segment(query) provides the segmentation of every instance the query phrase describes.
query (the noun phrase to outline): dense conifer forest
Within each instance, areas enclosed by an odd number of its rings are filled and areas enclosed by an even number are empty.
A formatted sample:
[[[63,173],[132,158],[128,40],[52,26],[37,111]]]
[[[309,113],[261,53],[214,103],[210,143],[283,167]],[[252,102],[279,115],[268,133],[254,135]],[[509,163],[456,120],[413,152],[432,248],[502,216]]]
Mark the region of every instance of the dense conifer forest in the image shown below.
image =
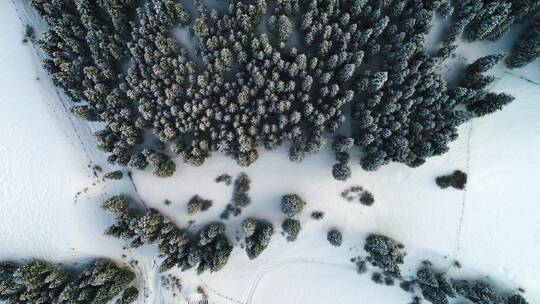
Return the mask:
[[[55,83],[74,103],[72,111],[88,121],[105,121],[106,128],[96,133],[99,147],[109,155],[109,162],[136,169],[152,166],[155,175],[164,177],[173,175],[177,167],[171,158],[177,156],[189,165],[200,166],[214,152],[218,151],[232,157],[242,166],[250,166],[264,149],[271,150],[283,145],[290,146],[289,159],[299,162],[308,155],[322,150],[331,136],[337,161],[331,170],[337,180],[346,180],[351,174],[349,150],[355,147],[362,150],[360,162],[364,170],[374,170],[390,162],[401,162],[413,167],[421,165],[429,157],[446,153],[449,142],[458,138],[457,127],[472,118],[493,113],[512,101],[512,96],[490,92],[488,87],[496,78],[485,73],[504,57],[496,54],[479,59],[468,67],[457,84],[449,85],[441,75],[443,62],[454,54],[457,39],[468,41],[500,39],[515,22],[526,28],[505,62],[510,67],[522,66],[538,57],[538,21],[532,21],[540,6],[535,0],[431,1],[316,0],[230,1],[228,9],[218,10],[208,8],[202,0],[197,0],[186,6],[171,0],[157,0],[141,3],[131,0],[31,0],[32,4],[51,28],[38,35],[37,43],[48,56],[43,63]],[[442,40],[434,51],[426,51],[426,40],[436,17],[450,20]],[[171,35],[174,28],[190,33],[189,43],[179,41]]]
[[[85,304],[105,304],[117,297],[117,304],[125,304],[134,303],[140,293],[136,287],[130,286],[135,277],[135,273],[128,268],[119,266],[113,262],[105,259],[98,259],[83,269],[70,268],[62,265],[56,265],[40,260],[35,260],[22,264],[7,262],[0,262],[0,300],[10,304],[20,304],[25,303],[32,304],[67,303],[72,304],[76,303]]]

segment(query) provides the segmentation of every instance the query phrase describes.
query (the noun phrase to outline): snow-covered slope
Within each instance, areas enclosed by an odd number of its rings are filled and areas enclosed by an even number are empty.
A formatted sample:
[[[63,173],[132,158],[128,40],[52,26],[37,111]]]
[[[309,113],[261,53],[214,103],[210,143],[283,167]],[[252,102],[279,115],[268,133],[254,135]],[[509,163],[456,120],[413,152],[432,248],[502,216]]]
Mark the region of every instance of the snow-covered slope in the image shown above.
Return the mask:
[[[199,285],[206,290],[212,303],[356,303],[360,298],[367,303],[406,303],[410,296],[396,287],[373,285],[368,275],[358,276],[349,259],[363,253],[363,240],[368,232],[384,233],[404,243],[408,252],[405,268],[406,275],[412,273],[423,259],[431,259],[436,266],[460,277],[475,278],[489,276],[504,290],[511,291],[523,286],[531,303],[540,302],[540,220],[540,189],[537,185],[540,180],[540,71],[538,61],[520,70],[509,71],[501,67],[494,74],[500,77],[494,89],[512,94],[517,99],[502,111],[461,126],[459,139],[451,144],[449,153],[429,160],[423,167],[412,169],[400,164],[392,164],[374,172],[365,172],[355,163],[352,178],[346,182],[333,181],[329,172],[334,158],[329,149],[298,164],[287,160],[286,147],[270,152],[262,152],[259,160],[249,168],[240,168],[231,159],[215,154],[202,167],[192,168],[178,163],[178,171],[172,179],[158,179],[148,171],[133,173],[133,185],[129,179],[104,182],[94,166],[99,165],[105,172],[113,169],[96,147],[91,133],[99,127],[90,125],[66,113],[66,99],[56,92],[39,63],[39,53],[30,43],[22,44],[25,21],[40,27],[37,17],[22,4],[0,1],[0,122],[2,126],[0,156],[0,260],[38,257],[61,261],[73,261],[83,257],[104,256],[128,262],[132,259],[139,260],[140,280],[146,296],[141,303],[177,303],[175,299],[193,298]],[[125,193],[166,214],[182,225],[194,218],[194,229],[217,218],[231,197],[232,187],[214,183],[215,176],[225,172],[234,176],[243,171],[252,178],[251,195],[253,202],[241,215],[226,222],[229,235],[234,239],[245,215],[269,219],[276,229],[270,247],[252,262],[240,247],[235,248],[226,267],[218,273],[197,276],[192,272],[172,271],[183,280],[184,290],[174,298],[170,290],[162,288],[156,268],[156,250],[149,247],[133,250],[123,250],[123,242],[101,235],[112,219],[98,206],[111,194]],[[280,211],[279,196],[292,192],[299,193],[308,203],[301,219],[303,228],[296,242],[288,243],[279,232],[283,216]],[[433,182],[436,176],[449,173],[455,169],[462,169],[470,175],[467,191],[441,190]],[[372,207],[346,202],[338,194],[350,185],[360,185],[373,193],[377,202]],[[498,44],[480,43],[460,47],[459,53],[470,58],[507,49],[509,44],[504,40]],[[208,211],[193,217],[186,216],[185,204],[194,193],[214,200],[214,206]],[[341,229],[345,243],[340,247],[331,247],[326,240],[326,231],[333,227]],[[325,211],[325,219],[317,222],[308,216],[314,210]],[[459,270],[450,266],[456,259],[464,266]],[[166,198],[173,202],[168,206],[163,203]]]

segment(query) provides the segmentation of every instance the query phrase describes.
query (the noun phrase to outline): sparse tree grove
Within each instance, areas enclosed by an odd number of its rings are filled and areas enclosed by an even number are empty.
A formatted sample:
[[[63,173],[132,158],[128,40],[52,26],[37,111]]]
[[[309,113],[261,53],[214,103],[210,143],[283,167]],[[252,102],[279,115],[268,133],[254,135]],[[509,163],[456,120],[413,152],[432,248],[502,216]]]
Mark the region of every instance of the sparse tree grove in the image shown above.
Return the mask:
[[[55,83],[74,102],[73,113],[90,121],[103,121],[107,127],[95,134],[100,148],[109,155],[110,163],[141,169],[151,165],[156,176],[167,177],[175,173],[176,165],[170,157],[175,154],[188,165],[199,166],[216,150],[233,158],[242,166],[248,166],[258,159],[260,148],[271,150],[283,144],[291,144],[289,159],[300,162],[309,155],[321,151],[330,136],[348,119],[347,126],[334,142],[337,162],[330,171],[337,180],[346,180],[351,174],[348,151],[354,146],[362,150],[360,164],[366,170],[374,170],[392,161],[419,166],[429,157],[446,153],[449,142],[457,138],[457,126],[473,117],[490,114],[513,100],[510,95],[489,93],[492,77],[483,75],[495,61],[482,61],[473,73],[466,72],[463,83],[450,87],[441,76],[440,68],[443,61],[454,53],[456,39],[461,36],[470,41],[499,38],[515,23],[527,24],[540,7],[535,0],[398,1],[350,0],[279,1],[271,4],[265,0],[231,1],[226,12],[208,8],[202,0],[194,0],[194,5],[185,6],[173,0],[136,1],[130,0],[31,0],[32,4],[51,28],[37,41],[47,56],[43,64]],[[525,28],[522,36],[505,62],[510,67],[522,66],[538,57],[538,21]],[[439,49],[432,55],[425,52],[426,37],[437,14],[451,20]],[[191,31],[195,52],[171,36],[173,26]],[[147,129],[152,129],[154,136],[142,136]]]
[[[405,291],[415,294],[415,286],[419,289],[423,297],[427,302],[435,304],[446,304],[455,303],[452,299],[467,300],[467,303],[482,304],[526,304],[528,303],[522,295],[514,292],[503,292],[497,289],[486,281],[488,277],[478,280],[453,279],[443,271],[436,271],[430,261],[423,261],[422,265],[411,279],[406,280],[401,277],[401,266],[404,261],[405,254],[403,250],[404,246],[386,236],[377,234],[371,234],[367,237],[364,249],[369,254],[366,260],[373,266],[381,269],[384,273],[374,272],[372,279],[377,282],[382,283],[383,279],[382,274],[387,275],[384,279],[385,283],[393,278],[397,278],[401,280],[400,287]],[[363,269],[358,274],[366,273],[367,268],[364,260],[356,258],[354,262]],[[420,303],[421,298],[415,295],[413,298],[413,303]]]
[[[225,226],[221,223],[212,223],[205,226],[196,233],[191,233],[187,229],[179,227],[168,218],[153,209],[143,211],[130,207],[130,200],[124,196],[112,196],[102,205],[105,210],[116,215],[114,224],[107,229],[106,234],[115,237],[130,241],[130,246],[134,248],[147,244],[155,244],[158,248],[161,256],[165,258],[160,266],[160,270],[164,271],[174,267],[178,267],[183,270],[195,268],[198,273],[206,271],[214,272],[220,270],[227,262],[232,249],[231,243],[225,234]]]

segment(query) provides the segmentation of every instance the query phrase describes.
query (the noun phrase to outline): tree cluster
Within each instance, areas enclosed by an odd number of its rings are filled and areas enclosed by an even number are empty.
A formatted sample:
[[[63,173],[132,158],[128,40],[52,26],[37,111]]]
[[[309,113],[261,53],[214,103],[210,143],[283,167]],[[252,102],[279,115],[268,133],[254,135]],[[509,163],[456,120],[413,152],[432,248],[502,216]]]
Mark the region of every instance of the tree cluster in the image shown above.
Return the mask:
[[[130,152],[134,146],[143,142],[141,126],[136,123],[137,114],[125,90],[126,83],[122,65],[128,57],[127,43],[130,39],[130,15],[137,2],[132,0],[93,1],[89,0],[66,1],[62,0],[31,0],[32,5],[52,29],[42,34],[38,44],[48,57],[43,62],[44,67],[50,74],[54,84],[63,90],[66,95],[74,102],[85,102],[85,105],[75,106],[72,111],[83,118],[92,121],[103,121],[106,125],[105,129],[97,132],[96,137],[99,143],[99,148],[108,153],[110,162],[126,166],[130,160]]]
[[[517,23],[525,25],[528,25],[531,18],[540,11],[540,2],[533,0],[504,0],[498,1],[484,0],[480,1],[472,0],[466,0],[462,1],[452,1],[453,8],[451,16],[452,22],[443,41],[443,47],[439,49],[438,56],[445,59],[452,55],[457,46],[455,43],[461,33],[465,39],[469,41],[473,41],[486,39],[493,41],[500,39],[509,30],[510,26]],[[523,65],[531,61],[520,61]],[[508,61],[506,66],[513,67]]]
[[[353,147],[354,143],[353,138],[349,138],[344,136],[337,136],[334,140],[332,147],[335,152],[337,163],[333,165],[332,172],[333,177],[337,180],[344,181],[348,179],[351,175],[352,171],[348,164],[350,157],[348,151]]]
[[[506,0],[496,1],[484,0],[480,1],[467,0],[463,1],[453,1],[453,12],[452,16],[453,22],[448,32],[448,38],[444,41],[455,41],[458,35],[463,33],[466,40],[473,41],[485,39],[494,41],[500,39],[509,29],[512,24],[526,22],[529,17],[537,13],[540,9],[540,3],[535,0]]]
[[[449,279],[444,272],[436,272],[432,267],[423,267],[416,273],[415,282],[420,288],[424,299],[433,304],[447,304],[451,303],[450,299],[462,297],[475,304],[526,304],[528,303],[524,297],[518,294],[513,294],[508,296],[504,296],[491,285],[483,281],[474,281],[470,282],[466,280],[457,280]]]
[[[281,226],[286,236],[287,241],[295,241],[298,235],[302,228],[301,224],[299,220],[295,218],[301,213],[306,203],[299,195],[295,194],[288,194],[281,197],[281,211],[288,217],[283,221]]]
[[[102,205],[105,210],[116,215],[114,224],[107,229],[105,234],[130,241],[130,246],[134,248],[147,244],[154,244],[158,247],[160,255],[165,258],[160,267],[161,272],[176,266],[184,270],[195,268],[199,274],[207,270],[211,272],[220,270],[227,262],[233,247],[225,234],[225,226],[220,223],[212,223],[203,228],[197,233],[191,233],[186,229],[178,227],[168,218],[160,214],[157,210],[151,209],[144,212],[130,207],[129,198],[122,196],[112,196]]]
[[[364,249],[368,252],[369,256],[364,260],[358,257],[351,260],[353,261],[359,269],[359,273],[363,273],[367,270],[366,261],[381,269],[383,273],[374,273],[372,278],[376,283],[381,284],[392,285],[395,277],[401,280],[400,287],[407,292],[414,293],[415,288],[419,288],[423,297],[427,302],[435,304],[445,304],[454,303],[453,299],[465,299],[474,304],[528,304],[527,300],[520,294],[503,292],[499,291],[489,284],[481,280],[475,280],[471,281],[462,279],[458,280],[451,278],[444,272],[435,271],[430,261],[424,261],[423,265],[411,279],[405,280],[401,279],[401,273],[400,266],[403,265],[405,253],[402,252],[403,245],[399,244],[387,236],[375,234],[371,234],[367,237]],[[414,303],[420,303],[421,299],[415,296]]]
[[[460,170],[455,170],[452,174],[440,176],[435,179],[436,183],[440,188],[444,189],[450,187],[452,187],[456,189],[461,190],[465,189],[465,188],[467,181],[467,174],[463,172]]]
[[[355,199],[359,199],[357,200],[362,204],[366,206],[371,206],[374,204],[375,200],[373,194],[367,190],[363,189],[362,187],[358,185],[354,185],[342,191],[340,195],[343,198],[349,202],[351,202]]]
[[[457,297],[457,293],[453,286],[444,273],[437,273],[431,267],[426,267],[419,270],[416,275],[416,282],[419,286],[422,292],[423,297],[428,301],[435,304],[448,304],[448,297],[453,298]]]
[[[234,182],[233,189],[233,193],[231,203],[227,205],[225,210],[222,212],[221,217],[223,219],[228,219],[231,213],[235,216],[241,215],[242,209],[251,204],[251,198],[249,195],[251,180],[246,173],[242,172],[237,177]]]
[[[188,202],[187,207],[187,214],[189,215],[193,215],[199,212],[205,211],[209,209],[212,206],[213,202],[212,200],[205,199],[198,195],[194,195]]]
[[[35,260],[22,264],[7,262],[0,263],[0,300],[10,304],[20,303],[39,304],[57,303],[76,304],[105,304],[114,298],[120,295],[119,304],[133,303],[138,297],[138,289],[130,285],[135,278],[134,272],[127,268],[121,267],[110,260],[100,259],[94,262],[83,270],[71,269],[60,265],[56,265],[40,260]]]

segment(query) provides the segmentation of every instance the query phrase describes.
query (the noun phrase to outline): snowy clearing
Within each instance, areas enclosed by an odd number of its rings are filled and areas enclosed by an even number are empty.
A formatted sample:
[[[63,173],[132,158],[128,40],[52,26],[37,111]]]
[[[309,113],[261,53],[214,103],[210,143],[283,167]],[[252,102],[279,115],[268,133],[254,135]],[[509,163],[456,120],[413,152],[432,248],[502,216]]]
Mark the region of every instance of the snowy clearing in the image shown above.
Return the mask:
[[[250,262],[242,248],[235,247],[228,263],[221,272],[198,276],[193,272],[170,271],[182,279],[184,289],[175,299],[195,298],[198,285],[205,288],[212,303],[355,303],[360,299],[373,303],[406,303],[412,297],[398,288],[372,284],[369,274],[357,275],[349,259],[363,254],[363,240],[368,232],[383,233],[405,244],[407,253],[404,270],[406,275],[412,274],[424,259],[432,260],[436,268],[447,269],[458,277],[477,278],[488,276],[504,290],[526,289],[525,296],[532,303],[540,303],[540,222],[537,217],[540,212],[540,104],[540,63],[536,61],[521,69],[511,71],[500,67],[494,72],[499,78],[494,90],[513,94],[517,99],[503,110],[487,117],[476,119],[460,127],[460,138],[452,143],[447,154],[429,159],[425,165],[414,169],[398,164],[388,165],[375,172],[362,171],[359,164],[353,164],[353,175],[346,183],[330,179],[329,169],[334,161],[331,149],[307,158],[302,164],[289,162],[285,148],[262,152],[259,161],[247,168],[241,168],[230,158],[216,154],[201,167],[193,168],[177,162],[178,171],[172,178],[159,179],[148,171],[133,173],[133,183],[126,177],[119,181],[102,181],[102,174],[117,169],[107,164],[104,155],[96,149],[92,133],[98,128],[70,115],[66,109],[66,99],[57,93],[43,70],[34,45],[22,43],[24,24],[30,22],[39,27],[36,17],[24,4],[0,1],[0,120],[2,124],[0,158],[0,259],[44,258],[59,262],[75,261],[80,258],[103,256],[128,262],[132,259],[139,261],[139,280],[145,296],[140,303],[177,303],[171,292],[161,287],[155,248],[145,247],[135,250],[124,250],[122,242],[102,234],[113,219],[100,208],[102,201],[110,195],[124,193],[166,214],[182,225],[194,218],[196,228],[217,218],[231,198],[232,187],[214,183],[214,178],[223,173],[234,176],[246,171],[252,181],[250,194],[253,202],[241,215],[225,221],[231,239],[238,236],[244,216],[262,217],[272,222],[276,231],[268,249],[256,260]],[[296,192],[308,202],[300,220],[303,228],[296,242],[288,243],[280,233],[282,216],[279,201],[282,194]],[[469,178],[466,191],[438,188],[434,183],[435,176],[451,173],[455,168],[465,171]],[[350,185],[360,185],[374,194],[376,203],[371,207],[343,200],[338,194]],[[472,59],[482,55],[508,49],[504,39],[499,44],[476,43],[460,47],[458,53]],[[195,194],[214,200],[214,207],[193,217],[186,216],[186,202]],[[334,226],[343,232],[344,242],[341,247],[331,247],[326,240],[326,231]],[[309,215],[316,210],[325,211],[324,221],[314,221]],[[459,271],[451,266],[456,259],[464,266]],[[168,206],[163,203],[167,198],[173,203]]]

